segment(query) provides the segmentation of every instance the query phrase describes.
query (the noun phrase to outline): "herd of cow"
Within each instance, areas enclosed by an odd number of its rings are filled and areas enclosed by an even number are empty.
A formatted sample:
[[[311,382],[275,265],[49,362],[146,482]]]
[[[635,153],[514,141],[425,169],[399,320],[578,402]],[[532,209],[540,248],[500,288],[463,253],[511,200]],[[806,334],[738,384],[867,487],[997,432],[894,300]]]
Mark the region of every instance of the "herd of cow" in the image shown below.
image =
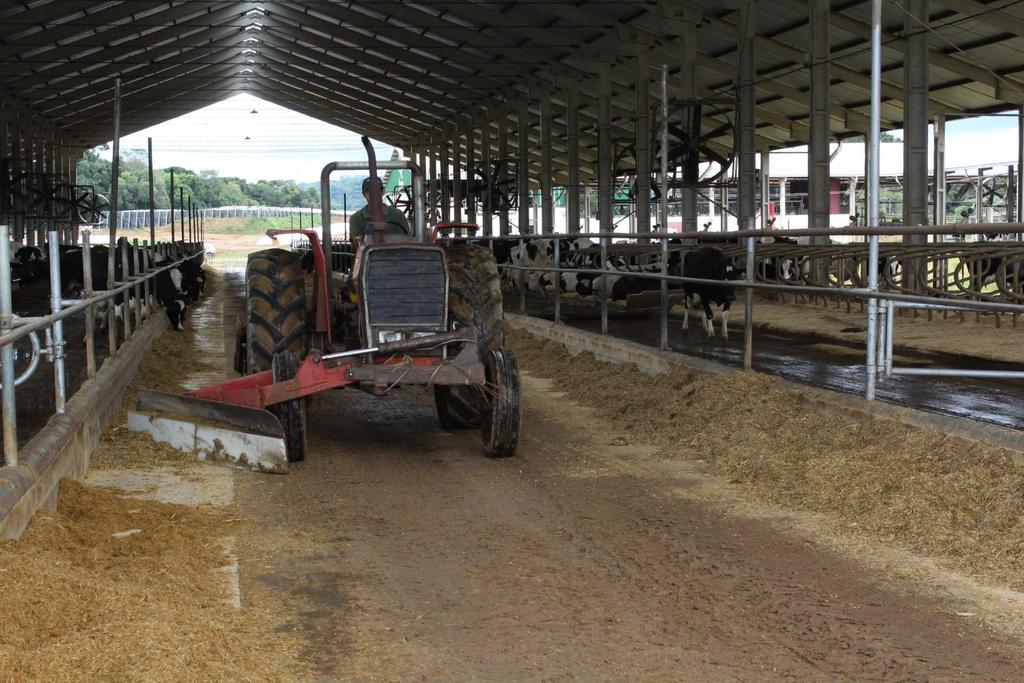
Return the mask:
[[[660,255],[629,257],[608,254],[602,261],[598,242],[583,236],[570,239],[562,238],[557,240],[558,268],[601,270],[597,273],[559,273],[501,268],[504,288],[519,292],[520,286],[528,292],[545,295],[553,293],[556,284],[560,291],[574,293],[581,296],[604,295],[611,300],[623,300],[629,295],[660,289],[660,281],[648,276],[661,274]],[[743,270],[720,250],[713,247],[702,247],[682,252],[670,249],[667,275],[723,281],[737,280],[743,278]],[[684,294],[684,330],[688,324],[688,315],[695,298],[699,300],[704,312],[704,327],[709,337],[714,335],[712,304],[721,307],[721,336],[727,340],[729,311],[735,296],[735,288],[721,285],[669,282],[669,289],[682,289]],[[493,248],[497,263],[528,268],[555,268],[556,238],[531,240],[520,246],[517,241],[494,241]],[[670,240],[671,245],[680,246],[681,240]]]
[[[198,300],[206,284],[201,259],[189,258],[170,268],[161,271],[154,277],[154,292],[158,305],[164,309],[172,328],[181,330],[189,304]],[[124,263],[128,265],[128,278],[135,277],[141,260],[146,272],[167,266],[191,254],[180,244],[169,244],[165,255],[146,248],[134,249],[125,238],[120,238],[115,248],[114,280],[119,283],[125,282]],[[15,250],[11,260],[11,277],[16,288],[35,282],[49,280],[49,252],[47,244],[42,246],[23,246]],[[66,299],[82,298],[86,287],[83,248],[79,245],[59,245],[61,296]],[[91,288],[96,292],[106,290],[109,270],[109,246],[94,246],[90,248]],[[114,296],[116,321],[122,318],[126,298],[124,292]],[[98,306],[96,316],[101,330],[109,323],[105,306]],[[129,289],[127,298],[128,308],[133,309],[136,303],[134,289]],[[127,249],[128,259],[123,258]]]

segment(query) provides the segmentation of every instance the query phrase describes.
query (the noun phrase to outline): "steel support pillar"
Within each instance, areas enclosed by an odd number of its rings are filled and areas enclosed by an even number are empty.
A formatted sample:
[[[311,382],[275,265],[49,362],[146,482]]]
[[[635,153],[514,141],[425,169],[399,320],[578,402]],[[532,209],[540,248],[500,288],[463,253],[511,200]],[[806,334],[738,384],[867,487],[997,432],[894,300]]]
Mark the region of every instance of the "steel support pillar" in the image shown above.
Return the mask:
[[[695,133],[692,129],[695,117],[691,115],[697,104],[697,52],[696,23],[683,22],[681,34],[681,94],[684,105],[682,109],[683,113],[681,130],[687,135]],[[682,193],[682,232],[687,233],[694,233],[698,232],[697,203],[698,195],[696,186],[686,185]],[[695,173],[699,171],[695,162],[690,172]],[[683,168],[685,179],[688,169]]]
[[[831,205],[830,150],[830,87],[829,72],[830,46],[829,38],[830,12],[830,0],[809,0],[811,65],[810,70],[810,128],[808,162],[809,185],[808,190],[810,228],[830,228]],[[830,238],[823,236],[811,237],[811,242],[817,244],[827,244]],[[817,283],[821,284],[819,276],[814,278]]]
[[[635,110],[636,190],[636,233],[649,233],[651,228],[651,211],[650,207],[651,185],[651,148],[649,82],[650,72],[648,46],[638,44],[636,55]]]
[[[440,186],[441,208],[441,222],[450,222],[451,218],[451,194],[450,196],[451,185],[449,171],[449,155],[448,142],[445,140],[440,143],[440,157],[441,161],[440,168],[441,179]]]
[[[944,114],[937,114],[934,119],[933,130],[933,171],[934,203],[932,221],[935,226],[945,224],[946,220],[945,213],[946,197],[945,160],[945,128],[946,118]],[[941,239],[937,234],[936,238]]]
[[[1016,187],[1017,191],[1017,202],[1016,204],[1018,212],[1017,218],[1018,222],[1024,222],[1024,106],[1021,106],[1018,111],[1018,146],[1017,183]],[[1018,233],[1017,240],[1021,240],[1021,234]]]
[[[519,101],[517,109],[518,141],[518,180],[519,202],[519,234],[528,234],[532,232],[530,225],[530,197],[529,174],[529,113],[528,104],[524,99]]]
[[[579,125],[578,121],[579,105],[578,87],[575,81],[571,80],[567,85],[566,96],[566,145],[568,182],[566,190],[567,196],[566,206],[567,212],[567,232],[574,233],[579,232],[581,228],[580,215],[580,174],[579,141]]]
[[[471,119],[466,135],[466,190],[465,194],[466,210],[466,218],[468,223],[477,223],[477,217],[476,206],[472,189],[475,179],[476,158],[475,139],[476,135],[475,130],[475,124]]]
[[[491,202],[494,195],[494,186],[492,152],[492,139],[489,113],[486,111],[481,121],[481,150],[482,158],[481,163],[485,179],[485,199],[481,204],[481,211],[483,215],[482,227],[484,236],[493,236],[493,217],[494,207]]]
[[[506,236],[510,234],[509,223],[509,207],[507,199],[509,195],[509,166],[511,162],[508,146],[508,123],[509,115],[507,110],[502,110],[498,117],[498,153],[499,167],[498,179],[502,197],[502,202],[499,208],[499,235]]]
[[[437,161],[436,148],[429,140],[425,154],[425,172],[427,181],[425,195],[425,208],[427,213],[426,222],[429,225],[437,222],[437,206],[438,202],[437,185]]]
[[[755,13],[752,0],[747,0],[741,5],[739,25],[739,87],[737,97],[739,178],[738,206],[737,210],[738,226],[742,229],[753,229],[756,210],[755,120],[754,82],[754,59]]]
[[[755,11],[753,0],[748,0],[740,6],[738,43],[739,47],[739,87],[737,107],[737,114],[739,133],[739,185],[737,215],[739,229],[751,229],[755,228],[756,198],[755,137],[754,65]],[[752,369],[753,325],[753,291],[749,288],[744,291],[744,349],[743,368]],[[745,269],[747,282],[752,282],[754,277],[755,251],[756,247],[754,238],[748,236],[745,240],[746,262]]]
[[[871,131],[867,131],[864,136],[864,159],[865,165],[864,176],[865,180],[864,197],[864,205],[863,212],[865,225],[869,226],[878,227],[867,221],[868,217],[871,213],[871,204],[874,198],[872,192],[872,188],[869,179],[870,179],[874,153],[874,149],[870,143]]]
[[[928,223],[928,178],[927,174],[928,156],[928,31],[919,23],[928,19],[928,0],[906,0],[904,27],[906,37],[904,47],[904,129],[903,154],[904,158],[903,207],[903,223],[908,226],[924,225]],[[903,286],[916,291],[919,287],[917,271],[921,264],[915,261],[903,264]],[[927,241],[927,235],[904,236],[904,243],[921,244]]]
[[[767,229],[773,227],[770,221],[770,155],[768,151],[765,151],[760,154],[760,163],[761,215],[761,229]]]
[[[454,222],[462,222],[463,218],[463,203],[464,199],[462,189],[462,137],[457,128],[452,138],[452,159],[453,179],[452,183],[454,208],[453,215]]]
[[[613,161],[611,131],[611,86],[610,65],[602,62],[598,67],[598,200],[599,204],[598,219],[600,232],[609,232],[614,229],[613,216]],[[603,243],[611,240],[603,239]]]
[[[552,149],[552,126],[553,122],[551,98],[549,93],[543,93],[540,99],[540,146],[541,166],[540,191],[541,211],[541,233],[550,234],[554,232]]]

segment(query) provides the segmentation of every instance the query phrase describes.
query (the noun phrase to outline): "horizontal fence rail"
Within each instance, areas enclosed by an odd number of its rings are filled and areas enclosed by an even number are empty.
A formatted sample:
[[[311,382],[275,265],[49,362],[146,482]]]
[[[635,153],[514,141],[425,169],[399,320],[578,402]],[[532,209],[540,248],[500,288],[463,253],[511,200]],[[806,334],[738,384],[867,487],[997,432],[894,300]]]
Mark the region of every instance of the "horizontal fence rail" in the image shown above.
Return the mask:
[[[198,210],[200,217],[207,219],[288,217],[289,216],[302,217],[303,221],[320,222],[321,210],[316,207],[276,207],[255,206],[251,207],[229,207],[203,208]],[[120,209],[117,213],[117,229],[123,230],[150,228],[150,209],[134,209],[128,210]],[[170,225],[172,209],[155,209],[153,213],[154,227]],[[183,219],[187,224],[189,216],[188,210],[173,209],[175,223],[180,225]],[[104,213],[102,219],[97,226],[110,228],[110,213]],[[348,214],[341,210],[332,210],[332,215],[337,219],[344,219]]]
[[[892,324],[878,314],[879,308],[890,317],[895,307],[933,307],[941,303],[941,310],[1024,314],[1024,243],[992,241],[968,244],[940,241],[939,235],[1017,235],[1024,230],[1024,224],[999,223],[932,226],[891,226],[785,230],[746,230],[718,233],[596,233],[538,234],[493,237],[445,237],[486,243],[493,249],[502,242],[507,259],[497,265],[519,292],[519,309],[526,313],[526,275],[539,273],[588,275],[598,281],[602,335],[608,333],[608,277],[630,277],[660,283],[660,346],[668,349],[669,284],[725,287],[747,291],[766,291],[866,301],[868,305],[865,380],[865,397],[872,401],[878,377],[896,374],[884,360],[891,357]],[[712,244],[731,259],[744,279],[710,280],[669,273],[669,256],[678,255],[680,265],[689,251]],[[600,243],[579,251],[598,258],[599,267],[573,267],[562,263],[563,240],[596,239]],[[752,366],[753,298],[745,296],[744,368]],[[795,237],[865,237],[866,244],[790,244]],[[757,279],[771,260],[777,265],[786,259],[794,260],[795,276]],[[527,263],[527,244],[540,240],[549,241],[553,251],[538,263]],[[879,244],[879,238],[909,236],[929,236],[935,241],[924,244]],[[551,286],[556,323],[560,321],[562,288],[556,279]],[[609,268],[609,255],[633,258],[632,269]],[[985,373],[986,377],[1019,378],[1015,372]],[[970,376],[952,369],[934,373],[939,376]],[[648,270],[637,269],[636,259],[643,261]],[[759,243],[758,239],[774,238],[774,243]],[[879,270],[892,269],[880,280]],[[994,273],[990,265],[998,259],[999,266]],[[880,282],[886,289],[865,285]],[[633,243],[615,243],[611,240],[628,240]]]

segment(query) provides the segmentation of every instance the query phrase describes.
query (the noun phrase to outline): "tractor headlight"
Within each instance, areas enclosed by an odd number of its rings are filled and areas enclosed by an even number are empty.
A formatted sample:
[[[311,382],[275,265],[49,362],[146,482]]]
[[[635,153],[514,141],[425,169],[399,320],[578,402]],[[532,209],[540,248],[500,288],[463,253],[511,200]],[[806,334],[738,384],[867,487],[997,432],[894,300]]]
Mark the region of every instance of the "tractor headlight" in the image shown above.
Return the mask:
[[[398,331],[379,331],[378,336],[380,344],[400,341],[404,338],[402,332]]]

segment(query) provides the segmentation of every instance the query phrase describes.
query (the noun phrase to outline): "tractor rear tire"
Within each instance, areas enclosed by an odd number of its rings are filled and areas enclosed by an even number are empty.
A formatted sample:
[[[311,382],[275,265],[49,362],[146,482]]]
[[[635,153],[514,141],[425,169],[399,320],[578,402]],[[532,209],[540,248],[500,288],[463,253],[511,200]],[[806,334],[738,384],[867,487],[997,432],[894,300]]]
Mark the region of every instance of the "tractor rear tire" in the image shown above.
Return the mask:
[[[497,349],[489,352],[484,360],[487,383],[487,399],[481,412],[481,427],[486,456],[494,458],[504,458],[514,456],[517,448],[522,418],[521,391],[519,371],[516,357],[509,349]]]
[[[288,462],[303,462],[306,449],[306,400],[299,398],[270,406],[270,411],[278,417],[283,429]],[[272,360],[272,379],[275,384],[292,379],[296,374],[301,363],[300,357],[292,352],[285,351],[274,354]]]
[[[493,254],[487,249],[479,245],[468,243],[455,243],[446,250],[449,275],[449,316],[462,326],[476,330],[481,359],[485,358],[488,352],[501,348],[503,344],[503,315],[500,277]]]
[[[500,276],[493,254],[482,246],[470,243],[454,243],[446,251],[449,274],[449,318],[461,326],[476,330],[480,360],[485,361],[491,352],[500,349],[503,344],[503,315]],[[480,388],[472,386],[435,386],[435,400],[440,424],[445,430],[476,428],[481,426],[481,415],[485,398]]]
[[[307,346],[304,275],[298,254],[282,249],[269,249],[249,254],[246,270],[247,321],[246,330],[246,367],[249,374],[270,369],[275,354],[287,351],[303,357]]]

